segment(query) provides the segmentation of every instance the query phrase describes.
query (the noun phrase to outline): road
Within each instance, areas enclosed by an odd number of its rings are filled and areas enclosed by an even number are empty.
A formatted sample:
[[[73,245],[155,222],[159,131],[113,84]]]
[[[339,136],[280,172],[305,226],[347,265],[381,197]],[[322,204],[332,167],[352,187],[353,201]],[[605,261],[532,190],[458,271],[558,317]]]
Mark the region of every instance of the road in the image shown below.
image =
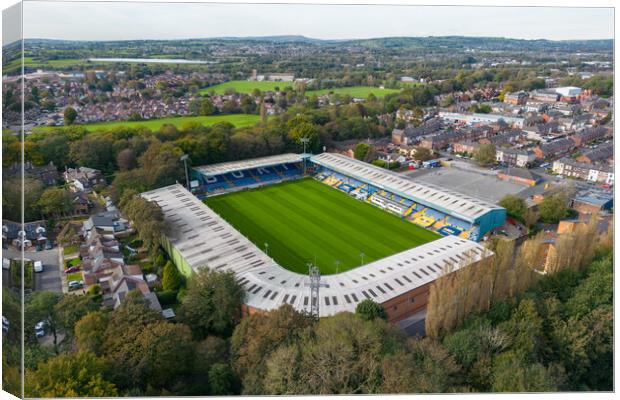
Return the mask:
[[[49,291],[61,293],[62,291],[61,280],[61,273],[59,265],[59,251],[57,247],[50,250],[44,250],[36,252],[25,252],[24,254],[25,258],[35,261],[42,261],[43,265],[43,271],[39,273],[34,273],[34,291]],[[3,257],[10,258],[18,258],[22,255],[20,251],[12,248],[7,249],[3,249],[2,252]],[[3,281],[8,283],[8,271],[3,270]]]

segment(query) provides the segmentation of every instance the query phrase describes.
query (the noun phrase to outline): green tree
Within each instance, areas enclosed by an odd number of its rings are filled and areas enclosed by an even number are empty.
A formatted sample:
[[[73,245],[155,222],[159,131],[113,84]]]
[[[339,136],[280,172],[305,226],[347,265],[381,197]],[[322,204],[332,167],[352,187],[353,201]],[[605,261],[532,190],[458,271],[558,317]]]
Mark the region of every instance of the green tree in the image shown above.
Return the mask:
[[[405,350],[386,357],[383,362],[383,377],[380,392],[385,393],[399,394],[412,393],[442,393],[453,391],[458,381],[461,370],[454,358],[436,341],[427,338],[425,339],[409,339]]]
[[[499,201],[499,205],[505,208],[508,215],[520,221],[524,221],[524,217],[527,211],[527,206],[525,200],[510,194],[505,196]]]
[[[237,282],[232,272],[221,273],[204,267],[188,281],[187,291],[179,311],[179,319],[191,327],[196,338],[203,338],[210,334],[230,336],[241,315],[241,307],[244,297],[244,290]]]
[[[378,318],[385,320],[387,320],[387,315],[383,307],[377,303],[370,299],[365,299],[356,306],[355,313],[359,315],[362,319],[367,320],[372,320]]]
[[[40,291],[34,292],[25,305],[24,319],[26,330],[24,333],[30,340],[34,340],[34,326],[39,322],[44,322],[46,333],[51,333],[53,337],[53,343],[55,351],[58,352],[58,336],[60,325],[56,306],[62,296],[54,292]]]
[[[300,369],[301,357],[301,352],[298,344],[283,345],[274,350],[268,357],[265,363],[267,373],[264,378],[264,392],[272,395],[282,395],[299,394],[304,392],[305,386],[303,382],[302,373]]]
[[[79,321],[89,313],[97,310],[100,308],[100,304],[94,301],[91,296],[81,296],[65,295],[55,306],[55,312],[57,317],[58,325],[67,336],[74,336],[74,329],[78,321]]]
[[[496,159],[496,147],[492,144],[481,144],[474,152],[473,157],[479,164],[484,165],[489,165],[495,163]]]
[[[433,158],[433,154],[431,150],[424,147],[419,146],[415,148],[415,152],[413,156],[414,159],[418,161],[425,161],[429,160]]]
[[[74,331],[77,345],[79,350],[92,352],[96,355],[101,355],[103,351],[102,347],[105,336],[105,331],[109,322],[109,316],[107,313],[100,311],[94,311],[96,312],[91,312],[82,317],[75,325]]]
[[[189,107],[191,112],[195,115],[199,115],[206,116],[212,115],[216,113],[217,109],[209,98],[202,98],[192,102]]]
[[[283,305],[278,309],[263,315],[252,315],[245,317],[235,329],[231,339],[231,356],[233,369],[242,382],[243,394],[265,394],[265,376],[269,376],[267,372],[267,360],[271,352],[281,345],[296,342],[314,322],[312,318],[296,311],[289,305]],[[296,365],[286,364],[285,368],[294,368]],[[276,366],[283,367],[279,362]]]
[[[126,171],[134,169],[137,165],[137,161],[136,156],[134,150],[130,148],[127,148],[122,150],[117,154],[116,159],[116,164],[121,171]]]
[[[39,149],[46,164],[51,162],[58,168],[62,168],[70,163],[69,153],[67,150],[69,146],[69,139],[65,134],[48,132],[40,142]]]
[[[37,204],[43,214],[49,216],[59,216],[71,213],[73,210],[73,205],[71,197],[69,193],[66,189],[57,187],[52,187],[45,189],[37,203]]]
[[[81,166],[86,166],[101,170],[105,173],[113,172],[114,168],[116,154],[114,146],[114,141],[109,137],[102,135],[88,135],[82,139],[70,143],[70,156],[73,162]]]
[[[38,202],[44,190],[43,184],[38,180],[25,177],[23,181],[24,186],[24,190],[22,190],[22,183],[21,179],[15,178],[7,179],[3,179],[2,190],[2,202],[3,218],[15,221],[21,221],[22,209],[22,191],[24,197],[23,207],[24,217],[24,221],[32,221],[40,219],[41,215],[39,209]]]
[[[73,124],[75,121],[78,115],[77,111],[74,108],[70,107],[66,107],[64,110],[64,124],[68,126]]]
[[[369,153],[371,149],[371,147],[369,144],[365,143],[362,142],[357,144],[354,151],[354,156],[357,160],[361,160],[364,161]]]
[[[527,363],[522,360],[519,355],[511,352],[506,352],[497,356],[493,361],[492,374],[492,383],[491,390],[495,392],[541,392],[556,391],[557,387],[555,384],[556,380],[552,373],[540,363]]]
[[[119,204],[120,207],[124,214],[131,220],[134,227],[137,231],[139,237],[143,242],[147,249],[152,252],[156,251],[161,243],[165,226],[163,214],[162,210],[155,202],[151,202],[137,195],[133,192],[127,191]]]
[[[141,385],[147,384],[157,388],[169,388],[179,379],[188,373],[191,369],[195,344],[192,340],[189,328],[182,324],[174,324],[164,321],[159,321],[147,325],[134,335],[133,345],[135,350],[131,352],[123,365],[130,372],[134,384]]]
[[[79,352],[59,355],[38,366],[36,370],[27,370],[26,375],[26,397],[114,397],[118,395],[115,385],[106,378],[108,368],[103,360],[88,352]]]
[[[548,223],[556,223],[567,216],[568,208],[567,206],[568,202],[568,198],[565,192],[561,192],[545,197],[542,202],[538,205],[539,213],[541,221]]]
[[[332,317],[319,320],[310,339],[303,338],[303,349],[300,370],[304,371],[301,392],[317,394],[341,394],[374,393],[379,391],[382,384],[381,380],[384,358],[402,348],[404,338],[401,333],[381,319],[366,321],[353,313],[339,313]]]
[[[209,386],[211,395],[222,396],[234,394],[234,375],[232,369],[228,364],[216,363],[210,368],[208,376]]]
[[[113,381],[120,387],[126,388],[134,386],[145,387],[148,382],[144,381],[144,376],[148,371],[139,365],[143,357],[149,357],[149,354],[139,354],[143,352],[153,352],[157,347],[145,347],[145,343],[137,344],[145,334],[147,326],[164,320],[161,313],[151,309],[148,302],[139,291],[130,291],[125,297],[119,307],[109,314],[109,320],[105,331],[101,350],[104,357],[110,365],[122,365],[124,369],[115,369],[111,372],[113,376]]]

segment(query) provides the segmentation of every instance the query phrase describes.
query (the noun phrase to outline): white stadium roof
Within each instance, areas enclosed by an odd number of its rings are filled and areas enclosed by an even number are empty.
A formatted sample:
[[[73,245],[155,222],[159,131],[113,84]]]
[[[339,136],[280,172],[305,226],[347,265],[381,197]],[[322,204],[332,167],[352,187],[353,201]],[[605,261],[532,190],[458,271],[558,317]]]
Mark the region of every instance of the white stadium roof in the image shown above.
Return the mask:
[[[312,162],[352,177],[356,179],[370,183],[375,186],[408,198],[415,201],[424,203],[457,217],[471,222],[493,209],[499,209],[499,207],[487,202],[450,190],[426,183],[422,183],[405,178],[401,175],[373,165],[336,153],[322,153],[311,158]]]
[[[291,153],[287,153],[285,154],[257,158],[248,160],[243,160],[228,162],[196,167],[194,169],[206,176],[210,176],[223,174],[240,170],[265,167],[286,163],[302,162],[302,155]]]
[[[181,185],[177,184],[140,194],[148,200],[155,201],[162,208],[167,226],[167,237],[195,272],[205,267],[221,271],[232,270],[247,292],[245,304],[263,310],[277,309],[286,302],[301,311],[309,308],[310,290],[308,276],[296,273],[283,268]],[[434,241],[339,274],[322,276],[322,283],[327,285],[320,289],[320,316],[326,316],[345,311],[354,311],[357,303],[368,297],[378,303],[382,303],[432,281],[442,274],[443,269],[450,263],[455,270],[471,261],[476,261],[491,253],[478,243],[453,236],[447,236]]]

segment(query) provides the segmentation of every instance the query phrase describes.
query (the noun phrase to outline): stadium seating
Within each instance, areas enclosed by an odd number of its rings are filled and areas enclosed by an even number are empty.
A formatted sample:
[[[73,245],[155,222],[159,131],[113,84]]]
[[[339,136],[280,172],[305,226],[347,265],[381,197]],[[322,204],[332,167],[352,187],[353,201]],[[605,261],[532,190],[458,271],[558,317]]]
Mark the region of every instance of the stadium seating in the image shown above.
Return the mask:
[[[452,235],[459,236],[462,234],[462,231],[454,227],[449,225],[446,225],[437,230],[438,233],[444,236]]]
[[[270,168],[259,168],[247,171],[261,182],[277,181],[282,179],[280,175],[274,170]]]
[[[301,168],[298,165],[294,164],[281,164],[283,165],[278,165],[272,168],[275,170],[276,174],[277,173],[281,176],[288,177],[292,177],[301,176],[302,172]],[[326,177],[328,175],[322,174]]]
[[[205,184],[204,186],[207,193],[213,193],[226,190],[231,187],[227,181],[222,177],[214,176],[204,178]]]
[[[338,189],[339,189],[347,193],[349,193],[354,190],[354,187],[348,184],[345,183],[340,185],[339,184]]]
[[[322,168],[316,176],[317,179],[346,193],[360,200],[364,200],[380,208],[393,212],[422,227],[433,230],[444,236],[453,235],[471,239],[477,237],[477,227],[472,225],[468,222],[450,216],[436,209],[419,204],[414,201],[372,186],[332,170]]]

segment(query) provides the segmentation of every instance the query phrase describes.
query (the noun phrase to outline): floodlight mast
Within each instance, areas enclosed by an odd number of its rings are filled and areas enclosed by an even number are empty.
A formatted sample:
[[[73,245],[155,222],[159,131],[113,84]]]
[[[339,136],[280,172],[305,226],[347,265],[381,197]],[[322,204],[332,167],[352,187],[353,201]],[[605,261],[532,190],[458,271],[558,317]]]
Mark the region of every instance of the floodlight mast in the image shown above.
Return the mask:
[[[187,163],[188,156],[189,155],[185,154],[180,157],[180,160],[184,162],[184,164],[186,179],[187,190],[191,192],[191,190],[189,178]]]
[[[306,147],[310,140],[308,137],[303,137],[299,140],[302,142],[303,146],[303,156],[304,154],[303,163],[303,174],[305,177],[306,173]]]
[[[321,283],[320,271],[319,268],[312,263],[308,263],[309,270],[310,286],[311,291],[310,302],[310,315],[318,319],[319,317],[319,310],[320,300],[319,293],[320,287],[327,287],[328,285]]]

